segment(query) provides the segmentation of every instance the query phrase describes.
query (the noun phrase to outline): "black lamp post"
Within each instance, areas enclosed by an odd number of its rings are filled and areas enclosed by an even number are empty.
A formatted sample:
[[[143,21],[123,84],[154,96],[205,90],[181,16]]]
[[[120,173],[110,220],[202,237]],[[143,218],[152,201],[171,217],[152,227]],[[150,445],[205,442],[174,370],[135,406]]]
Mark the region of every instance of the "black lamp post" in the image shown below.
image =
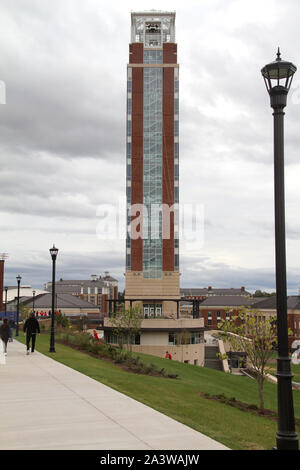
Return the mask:
[[[52,259],[52,307],[51,322],[51,326],[50,345],[49,352],[55,352],[55,340],[54,336],[55,324],[55,267],[57,255],[59,250],[53,244],[53,247],[49,249]]]
[[[34,314],[34,310],[35,296],[36,292],[34,289],[32,293],[33,294],[33,298],[32,303],[33,301],[32,309],[33,307],[33,312]]]
[[[286,270],[285,212],[284,175],[284,109],[287,104],[287,96],[292,82],[293,76],[297,69],[291,62],[282,61],[279,48],[276,61],[267,65],[261,70],[270,98],[271,106],[274,111],[274,178],[275,200],[275,237],[276,259],[276,280],[277,314],[278,355],[277,362],[278,398],[278,417],[277,450],[298,450],[298,439],[295,429],[295,425],[292,388],[292,377],[288,343],[287,291]]]
[[[7,301],[8,287],[5,287],[5,318],[7,314]]]
[[[20,294],[20,283],[22,278],[19,274],[16,278],[17,280],[17,313],[16,330],[16,336],[20,335],[19,334],[19,312]]]

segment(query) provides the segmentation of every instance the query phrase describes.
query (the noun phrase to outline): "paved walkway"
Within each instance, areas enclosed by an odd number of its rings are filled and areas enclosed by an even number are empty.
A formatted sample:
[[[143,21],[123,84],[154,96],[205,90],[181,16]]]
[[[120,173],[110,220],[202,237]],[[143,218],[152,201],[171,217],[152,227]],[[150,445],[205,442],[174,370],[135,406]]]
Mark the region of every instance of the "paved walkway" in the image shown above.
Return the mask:
[[[125,450],[225,450],[226,447],[180,423],[102,384],[37,352],[29,356],[25,355],[25,346],[15,340],[8,344],[8,354],[5,364],[0,364],[0,449],[67,450]]]

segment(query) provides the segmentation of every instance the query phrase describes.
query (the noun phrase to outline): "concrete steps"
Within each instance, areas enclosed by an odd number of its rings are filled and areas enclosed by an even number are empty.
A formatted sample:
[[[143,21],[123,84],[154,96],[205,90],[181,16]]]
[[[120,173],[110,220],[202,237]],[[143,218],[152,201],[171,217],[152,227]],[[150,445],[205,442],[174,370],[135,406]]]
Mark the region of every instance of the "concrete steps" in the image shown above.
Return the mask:
[[[204,367],[210,368],[216,370],[223,370],[222,363],[222,361],[216,356],[219,352],[219,348],[216,346],[205,346],[205,358]]]

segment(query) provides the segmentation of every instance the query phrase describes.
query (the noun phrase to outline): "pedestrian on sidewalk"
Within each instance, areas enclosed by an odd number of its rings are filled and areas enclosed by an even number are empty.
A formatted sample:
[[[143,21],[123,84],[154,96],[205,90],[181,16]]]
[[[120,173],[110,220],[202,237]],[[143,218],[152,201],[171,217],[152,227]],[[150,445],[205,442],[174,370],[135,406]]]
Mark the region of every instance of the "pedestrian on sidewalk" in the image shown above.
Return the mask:
[[[33,312],[32,311],[28,319],[25,321],[23,329],[24,333],[26,332],[26,339],[27,355],[29,355],[30,343],[31,340],[31,351],[33,354],[35,347],[36,336],[37,332],[40,336],[40,330],[39,323],[35,316]]]
[[[3,323],[0,327],[0,337],[3,343],[4,354],[7,355],[7,343],[9,339],[11,334],[9,325],[8,320],[7,318],[4,318]]]
[[[15,326],[14,316],[12,315],[11,314],[9,322],[10,332],[10,337],[9,341],[12,342],[13,342],[13,334]]]

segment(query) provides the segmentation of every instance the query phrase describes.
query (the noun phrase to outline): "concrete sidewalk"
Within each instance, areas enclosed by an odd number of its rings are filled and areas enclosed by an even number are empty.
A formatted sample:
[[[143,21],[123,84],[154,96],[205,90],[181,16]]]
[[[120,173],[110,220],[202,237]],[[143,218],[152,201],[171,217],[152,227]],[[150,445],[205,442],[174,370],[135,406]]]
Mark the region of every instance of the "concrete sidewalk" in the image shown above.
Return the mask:
[[[225,450],[226,447],[180,423],[100,383],[37,352],[26,357],[24,345],[15,340],[8,344],[8,352],[5,365],[0,365],[0,449],[37,450],[53,450],[57,449],[70,450],[190,450]]]

